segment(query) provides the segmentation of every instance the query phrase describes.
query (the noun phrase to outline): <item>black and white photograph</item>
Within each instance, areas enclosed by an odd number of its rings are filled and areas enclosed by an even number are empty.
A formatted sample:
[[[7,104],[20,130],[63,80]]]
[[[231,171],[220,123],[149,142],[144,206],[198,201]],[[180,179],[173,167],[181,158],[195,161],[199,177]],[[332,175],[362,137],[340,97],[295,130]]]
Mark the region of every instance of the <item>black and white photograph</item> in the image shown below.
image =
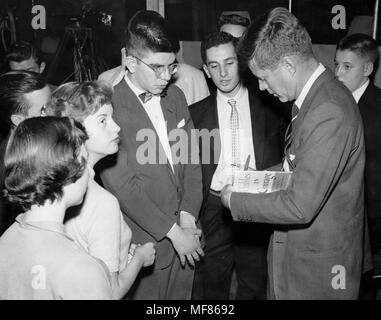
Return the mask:
[[[262,305],[265,300],[352,301],[381,301],[381,131],[380,0],[2,0],[0,4],[0,300],[120,300],[139,313],[138,319],[243,318],[242,313]]]

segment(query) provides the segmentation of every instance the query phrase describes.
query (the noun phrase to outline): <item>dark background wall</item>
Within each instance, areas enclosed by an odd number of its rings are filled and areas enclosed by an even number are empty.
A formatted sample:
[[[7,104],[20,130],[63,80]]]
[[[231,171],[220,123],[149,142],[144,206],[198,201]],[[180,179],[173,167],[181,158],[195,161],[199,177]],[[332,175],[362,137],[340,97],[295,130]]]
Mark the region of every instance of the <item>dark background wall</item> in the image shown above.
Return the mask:
[[[96,54],[99,58],[102,69],[112,68],[120,64],[120,51],[123,41],[124,29],[129,18],[138,10],[146,9],[146,0],[0,0],[0,9],[4,8],[6,4],[11,7],[16,19],[17,39],[32,41],[43,50],[45,59],[48,63],[52,61],[65,32],[65,27],[72,25],[74,19],[80,20],[84,26],[90,26],[93,31]],[[280,6],[288,8],[288,0],[165,0],[165,16],[171,22],[178,33],[180,40],[189,41],[201,41],[207,33],[215,29],[216,22],[223,11],[249,11],[252,20],[273,7]],[[360,15],[373,15],[374,0],[292,0],[292,11],[305,25],[309,31],[314,43],[334,44],[346,34],[353,18]],[[68,41],[55,69],[50,72],[49,76],[52,83],[58,84],[65,80],[71,80],[70,75],[73,71],[73,57],[72,50],[73,42]],[[35,30],[30,26],[33,15],[31,11],[32,5],[42,5],[46,8],[47,20],[46,30]],[[346,10],[346,29],[333,29],[331,25],[332,18],[336,15],[331,12],[333,5],[343,5]],[[106,26],[100,22],[97,15],[102,12],[112,15],[112,26]],[[82,19],[83,9],[86,4],[94,14]],[[2,53],[0,49],[0,59]]]

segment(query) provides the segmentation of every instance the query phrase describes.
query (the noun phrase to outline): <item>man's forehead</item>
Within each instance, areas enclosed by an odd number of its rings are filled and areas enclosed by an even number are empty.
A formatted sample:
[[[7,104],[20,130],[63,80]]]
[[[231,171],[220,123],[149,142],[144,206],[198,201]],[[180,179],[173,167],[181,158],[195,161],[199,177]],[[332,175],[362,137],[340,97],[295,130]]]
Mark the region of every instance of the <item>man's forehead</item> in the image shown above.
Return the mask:
[[[360,56],[360,55],[353,51],[346,49],[344,50],[337,50],[336,52],[335,59],[344,62],[361,62],[366,60],[366,59]]]
[[[232,43],[230,41],[229,43],[221,44],[220,45],[211,47],[206,50],[206,57],[208,61],[213,60],[217,60],[229,58],[237,58],[237,53],[236,55],[235,49]]]
[[[151,64],[166,65],[171,64],[175,61],[176,57],[175,53],[171,52],[158,52],[146,51],[140,56],[144,58],[146,62]]]
[[[260,78],[264,76],[265,75],[267,70],[262,69],[255,63],[254,59],[251,59],[249,62],[249,67],[251,71],[255,76]]]

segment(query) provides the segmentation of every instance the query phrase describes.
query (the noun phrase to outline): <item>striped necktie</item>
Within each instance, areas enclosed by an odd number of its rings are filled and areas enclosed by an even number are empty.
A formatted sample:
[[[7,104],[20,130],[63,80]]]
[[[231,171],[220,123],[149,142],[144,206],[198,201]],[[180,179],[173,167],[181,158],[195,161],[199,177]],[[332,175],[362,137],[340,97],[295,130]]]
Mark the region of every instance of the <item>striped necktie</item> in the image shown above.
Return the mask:
[[[299,110],[299,108],[295,105],[297,104],[293,104],[292,109],[292,113],[291,111],[292,118],[287,128],[285,136],[284,152],[284,156],[290,168],[294,169],[295,167],[291,160],[290,159],[288,152],[289,149],[291,145],[292,141],[291,136],[292,138],[292,125],[294,121],[297,117]]]
[[[237,101],[233,99],[228,99],[228,103],[231,107],[232,108],[230,118],[231,135],[232,141],[232,184],[234,184],[235,174],[238,169],[239,169],[240,163],[240,152],[239,129],[239,121],[238,112],[236,107]]]

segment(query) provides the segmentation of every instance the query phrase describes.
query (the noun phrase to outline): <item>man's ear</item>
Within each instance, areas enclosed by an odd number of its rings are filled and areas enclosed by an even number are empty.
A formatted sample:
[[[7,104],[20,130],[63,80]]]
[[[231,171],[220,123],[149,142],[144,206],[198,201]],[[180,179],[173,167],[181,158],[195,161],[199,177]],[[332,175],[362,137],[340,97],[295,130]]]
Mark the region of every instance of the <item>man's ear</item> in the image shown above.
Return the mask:
[[[282,58],[280,62],[282,67],[290,73],[288,74],[290,74],[292,78],[296,72],[296,67],[295,60],[290,56],[286,56]]]
[[[364,67],[364,76],[369,77],[372,73],[374,68],[374,64],[371,62],[367,62]]]
[[[125,66],[128,70],[131,73],[135,73],[136,69],[136,65],[137,63],[136,58],[130,55],[126,55],[128,56],[125,56]]]
[[[20,114],[14,114],[12,115],[11,116],[11,121],[14,126],[16,126],[22,122],[26,117],[24,115]]]
[[[203,64],[203,69],[205,72],[208,78],[211,78],[211,76],[207,67],[207,65]]]
[[[39,71],[41,75],[45,69],[46,65],[46,63],[45,62],[41,62],[40,64]]]

